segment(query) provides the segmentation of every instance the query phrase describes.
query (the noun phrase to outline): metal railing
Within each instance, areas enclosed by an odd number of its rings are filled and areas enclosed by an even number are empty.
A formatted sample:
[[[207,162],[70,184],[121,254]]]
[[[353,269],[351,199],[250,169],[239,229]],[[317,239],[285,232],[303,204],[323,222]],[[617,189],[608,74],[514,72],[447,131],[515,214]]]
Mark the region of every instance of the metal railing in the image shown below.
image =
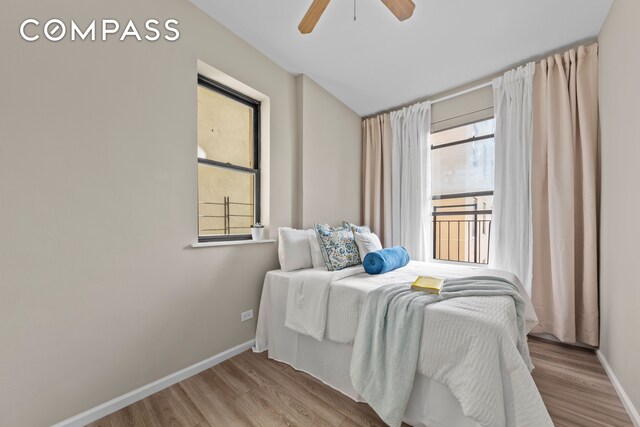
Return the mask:
[[[254,204],[248,203],[231,202],[230,197],[225,196],[222,203],[216,202],[199,202],[200,205],[204,205],[223,206],[223,215],[209,215],[199,214],[199,218],[216,218],[225,220],[223,228],[208,228],[200,229],[200,233],[207,233],[211,232],[217,234],[221,234],[228,235],[232,234],[232,230],[247,230],[247,233],[250,233],[250,224],[246,226],[231,226],[231,218],[251,218],[250,223],[253,223],[254,214],[245,215],[247,214],[235,214],[231,213],[231,208],[235,206],[245,206],[250,207],[250,210],[253,211]]]
[[[440,260],[482,264],[488,264],[491,234],[491,220],[492,210],[478,209],[478,203],[441,206],[433,206],[433,250],[434,258]],[[438,197],[442,199],[448,197]]]

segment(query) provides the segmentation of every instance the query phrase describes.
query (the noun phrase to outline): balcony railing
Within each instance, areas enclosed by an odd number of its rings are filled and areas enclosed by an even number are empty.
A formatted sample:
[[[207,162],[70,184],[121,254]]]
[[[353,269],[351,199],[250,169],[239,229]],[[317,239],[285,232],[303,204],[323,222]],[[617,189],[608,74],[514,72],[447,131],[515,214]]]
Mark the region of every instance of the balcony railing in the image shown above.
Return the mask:
[[[432,218],[433,224],[433,250],[434,258],[438,260],[452,261],[481,264],[488,264],[491,233],[491,221],[492,209],[479,209],[478,202],[469,203],[437,206],[433,206]],[[456,197],[438,197],[437,200],[460,198],[464,199],[471,196],[466,195],[453,195]]]
[[[223,228],[200,228],[200,234],[208,235],[210,234],[217,235],[250,234],[254,216],[253,214],[232,213],[230,210],[242,207],[247,210],[253,211],[254,205],[251,203],[245,203],[231,202],[230,197],[225,196],[222,202],[199,202],[200,207],[211,206],[219,206],[223,208],[223,215],[215,215],[199,214],[199,218],[210,218],[217,222],[220,221]],[[241,222],[246,221],[246,225],[242,226],[232,225],[232,218],[242,218]]]

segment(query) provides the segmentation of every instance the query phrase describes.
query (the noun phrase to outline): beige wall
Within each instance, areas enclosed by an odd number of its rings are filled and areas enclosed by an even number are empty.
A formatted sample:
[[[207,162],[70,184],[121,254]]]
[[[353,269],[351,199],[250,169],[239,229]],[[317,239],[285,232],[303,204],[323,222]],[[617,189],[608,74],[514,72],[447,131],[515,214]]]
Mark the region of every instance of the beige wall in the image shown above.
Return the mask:
[[[640,42],[640,28],[637,21],[640,16],[640,3],[636,0],[615,0],[599,37],[600,49],[601,177],[601,230],[600,234],[601,298],[601,349],[636,408],[640,410],[640,370],[637,363],[640,353],[639,329],[640,325],[640,280],[637,273],[638,255],[637,243],[640,239],[640,228],[634,225],[640,206],[637,187],[640,182],[640,169],[637,164],[640,157],[640,135],[637,124],[640,117],[640,105],[637,98],[640,93],[640,58],[637,47]]]
[[[343,220],[357,223],[360,219],[361,118],[306,76],[300,75],[297,79],[299,99],[298,111],[302,125],[299,129],[299,137],[302,142],[298,155],[302,169],[302,186],[300,196],[300,222],[303,227],[310,227],[316,222],[338,224]],[[357,140],[359,144],[352,144],[352,140]]]
[[[270,97],[270,227],[292,225],[297,204],[294,195],[297,117],[296,79],[184,0],[41,1],[37,0],[4,0],[0,17],[0,49],[2,53],[0,109],[0,426],[44,426],[71,416],[253,338],[256,320],[240,323],[240,312],[258,306],[264,272],[278,265],[275,244],[195,249],[187,247],[197,239],[196,94],[197,59],[202,60]],[[85,23],[97,18],[115,18],[121,21],[174,18],[180,20],[181,39],[177,42],[45,42],[28,43],[19,38],[18,27],[27,16],[45,20],[53,17]],[[346,137],[331,132],[331,154],[338,140],[351,157],[360,150],[360,138],[345,124]],[[359,197],[358,183],[321,201],[337,206],[344,197],[348,206]],[[337,120],[345,108],[323,96],[319,103],[337,112],[327,118]],[[340,212],[358,218],[355,207]],[[321,151],[326,140],[318,139],[314,148]],[[359,155],[351,160],[359,168]]]

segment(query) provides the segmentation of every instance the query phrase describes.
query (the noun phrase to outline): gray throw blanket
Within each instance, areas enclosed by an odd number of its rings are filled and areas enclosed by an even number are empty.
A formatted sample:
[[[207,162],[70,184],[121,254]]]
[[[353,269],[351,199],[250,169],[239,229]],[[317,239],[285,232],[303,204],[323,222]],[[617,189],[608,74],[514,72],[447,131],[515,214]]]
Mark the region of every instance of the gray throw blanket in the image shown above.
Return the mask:
[[[429,304],[456,297],[497,296],[511,296],[515,303],[519,333],[517,346],[529,369],[533,368],[529,358],[524,317],[525,303],[518,291],[517,286],[501,278],[486,276],[477,276],[460,279],[445,280],[439,295],[433,295],[418,291],[411,290],[409,284],[383,286],[372,291],[366,297],[360,318],[356,335],[350,369],[352,381],[355,389],[386,423],[393,427],[401,425],[412,388],[418,361],[425,306]]]

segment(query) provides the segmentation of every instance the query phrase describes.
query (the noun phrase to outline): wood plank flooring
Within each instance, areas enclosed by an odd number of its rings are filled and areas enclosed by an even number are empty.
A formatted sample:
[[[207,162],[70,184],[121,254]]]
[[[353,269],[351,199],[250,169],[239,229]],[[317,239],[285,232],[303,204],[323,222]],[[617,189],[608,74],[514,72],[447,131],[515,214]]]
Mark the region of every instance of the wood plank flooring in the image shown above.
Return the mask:
[[[533,372],[533,377],[556,427],[582,426],[587,427],[632,427],[633,425],[607,375],[593,350],[568,346],[529,337],[530,352],[536,368]]]
[[[90,425],[91,427],[158,426],[186,427],[249,426],[267,427],[278,426],[329,426],[336,427],[381,426],[385,425],[368,405],[355,402],[312,377],[283,364],[268,359],[265,354],[255,354],[248,351],[110,415]],[[622,427],[633,426],[593,351],[556,344],[532,338],[529,342],[531,353],[536,369],[533,376],[556,427],[593,427],[606,426]]]

